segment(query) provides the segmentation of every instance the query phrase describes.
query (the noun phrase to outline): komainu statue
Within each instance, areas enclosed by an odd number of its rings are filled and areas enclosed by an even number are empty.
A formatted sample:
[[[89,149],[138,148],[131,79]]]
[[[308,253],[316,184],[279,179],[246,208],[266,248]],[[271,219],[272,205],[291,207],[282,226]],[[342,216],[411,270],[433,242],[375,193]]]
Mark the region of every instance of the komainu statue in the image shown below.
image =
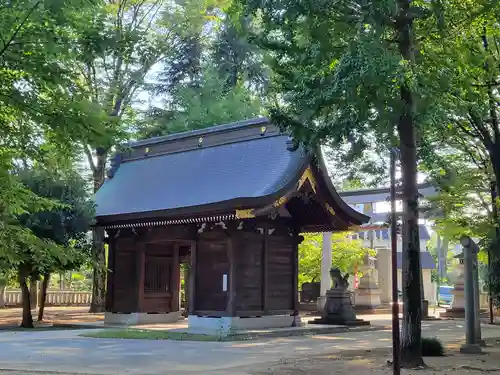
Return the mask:
[[[340,269],[334,267],[330,269],[330,275],[332,282],[332,289],[340,289],[347,290],[347,289],[349,285],[348,281],[349,275],[347,272],[343,277]]]

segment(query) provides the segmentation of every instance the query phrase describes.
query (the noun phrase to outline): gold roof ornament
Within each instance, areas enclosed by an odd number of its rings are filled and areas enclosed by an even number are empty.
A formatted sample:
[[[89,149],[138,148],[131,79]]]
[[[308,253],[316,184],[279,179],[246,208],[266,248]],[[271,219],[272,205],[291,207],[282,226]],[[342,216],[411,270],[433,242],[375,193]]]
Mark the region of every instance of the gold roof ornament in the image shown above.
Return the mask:
[[[333,216],[337,215],[336,214],[334,209],[327,203],[325,203],[325,207],[328,212]]]
[[[246,219],[255,218],[255,216],[253,212],[253,209],[244,209],[242,210],[236,210],[235,214],[237,219]]]
[[[285,196],[283,196],[279,198],[273,203],[273,206],[276,208],[282,207],[281,206],[287,202],[288,198]]]
[[[316,192],[316,182],[311,169],[312,168],[308,167],[307,168],[304,172],[299,180],[297,190],[299,190],[303,186],[306,181],[309,181],[310,184],[315,194]]]

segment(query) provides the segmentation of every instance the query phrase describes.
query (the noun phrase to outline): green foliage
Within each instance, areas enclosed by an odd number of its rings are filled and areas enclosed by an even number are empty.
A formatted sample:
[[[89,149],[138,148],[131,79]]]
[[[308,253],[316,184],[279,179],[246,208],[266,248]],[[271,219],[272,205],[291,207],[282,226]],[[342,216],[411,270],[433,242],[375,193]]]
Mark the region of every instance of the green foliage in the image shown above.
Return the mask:
[[[156,109],[152,115],[152,119],[144,125],[144,137],[148,137],[175,133],[190,130],[199,129],[209,126],[256,117],[261,113],[261,101],[255,96],[242,84],[238,84],[229,90],[215,69],[209,66],[204,69],[204,73],[198,85],[192,86],[189,82],[178,86],[172,93],[172,97],[166,104],[164,109]]]
[[[95,6],[91,1],[66,0],[28,1],[21,0],[0,5],[2,16],[0,23],[0,137],[2,141],[0,145],[0,268],[5,269],[18,265],[27,260],[28,254],[36,254],[33,262],[43,262],[46,254],[59,251],[52,241],[39,238],[29,229],[19,225],[19,216],[32,214],[41,210],[51,210],[57,205],[50,200],[39,196],[24,185],[16,172],[20,163],[29,165],[35,162],[43,162],[47,155],[44,143],[52,144],[63,153],[68,151],[67,142],[87,132],[89,127],[98,134],[97,122],[92,122],[92,115],[83,121],[86,100],[71,94],[74,76],[65,66],[70,59],[69,41],[79,19],[78,12]]]
[[[38,271],[41,273],[52,272],[67,269],[74,269],[90,258],[90,246],[88,232],[93,219],[94,212],[88,189],[84,180],[77,174],[71,171],[58,174],[41,169],[29,169],[20,171],[19,175],[26,186],[37,195],[58,202],[52,210],[45,210],[20,216],[19,220],[22,226],[29,229],[39,238],[50,241],[64,248],[65,254],[64,258],[57,257],[53,259],[49,257],[44,260],[46,266]],[[41,263],[37,263],[38,268]]]
[[[89,253],[87,234],[93,214],[93,209],[83,182],[79,176],[75,175],[66,178],[56,177],[43,170],[22,170],[15,179],[38,201],[42,201],[44,205],[33,208],[29,207],[17,213],[17,219],[7,226],[10,242],[3,242],[4,250],[0,255],[0,261],[4,270],[21,267],[30,275],[36,278],[40,275],[57,270],[71,269],[85,261]]]
[[[374,255],[374,251],[363,247],[361,241],[352,239],[348,233],[332,233],[332,266],[336,266],[343,272],[353,273],[357,264],[361,264],[367,254]],[[321,273],[322,234],[314,233],[316,234],[304,234],[305,239],[299,246],[299,285],[305,282],[310,282],[319,281]]]
[[[423,337],[421,340],[422,351],[422,355],[425,357],[440,357],[445,355],[444,352],[445,352],[444,347],[442,343],[439,339],[435,338],[429,338]]]

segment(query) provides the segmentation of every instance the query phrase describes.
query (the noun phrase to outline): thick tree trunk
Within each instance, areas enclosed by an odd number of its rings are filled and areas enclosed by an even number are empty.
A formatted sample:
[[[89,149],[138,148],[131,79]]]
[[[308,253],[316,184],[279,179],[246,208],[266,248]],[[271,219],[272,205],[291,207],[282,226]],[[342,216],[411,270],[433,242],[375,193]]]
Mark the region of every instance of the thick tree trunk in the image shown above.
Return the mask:
[[[30,291],[30,295],[31,309],[33,310],[37,308],[38,300],[38,283],[36,279],[32,278],[30,281],[30,285],[29,289]]]
[[[44,311],[47,293],[48,286],[50,281],[50,273],[44,274],[44,278],[42,284],[39,303],[39,307],[37,321],[40,322],[43,320]]]
[[[400,88],[401,108],[402,112],[398,123],[403,181],[403,272],[402,288],[404,306],[401,342],[401,362],[403,367],[414,368],[424,365],[421,348],[421,331],[422,309],[420,253],[418,218],[417,164],[416,135],[416,127],[414,122],[415,106],[413,94],[408,83],[403,81]],[[399,51],[403,59],[411,66],[413,59],[412,15],[410,13],[411,0],[398,0],[398,22],[396,23]]]
[[[105,308],[106,282],[105,250],[104,247],[104,228],[93,228],[93,259],[94,263],[93,278],[92,301],[90,311],[92,313],[103,312]]]
[[[31,310],[30,291],[28,287],[28,273],[21,268],[19,271],[19,282],[22,294],[22,317],[21,328],[34,328],[33,320]]]
[[[5,308],[5,293],[6,285],[2,284],[0,284],[0,308]]]
[[[93,240],[92,255],[94,264],[93,277],[92,300],[90,310],[91,313],[104,312],[105,308],[106,284],[106,264],[104,244],[104,228],[93,228]],[[96,150],[97,160],[93,173],[94,187],[94,194],[101,187],[105,179],[105,173],[107,154],[103,149]]]

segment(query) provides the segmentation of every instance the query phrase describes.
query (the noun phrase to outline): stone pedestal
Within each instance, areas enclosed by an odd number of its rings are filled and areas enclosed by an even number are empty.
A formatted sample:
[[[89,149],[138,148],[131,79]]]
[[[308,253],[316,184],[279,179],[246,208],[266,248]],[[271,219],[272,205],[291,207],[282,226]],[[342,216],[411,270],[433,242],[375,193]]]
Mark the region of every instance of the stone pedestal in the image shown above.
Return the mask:
[[[369,311],[381,306],[381,298],[380,300],[381,292],[377,283],[377,271],[374,263],[375,259],[367,256],[365,263],[360,270],[363,274],[360,280],[358,289],[356,290],[355,305],[356,311]]]
[[[352,304],[350,297],[350,293],[347,289],[347,276],[342,277],[338,269],[332,268],[330,273],[333,281],[333,286],[326,294],[326,299],[321,318],[316,319],[311,323],[318,324],[345,325],[351,326],[362,325],[369,325],[370,323],[361,319],[357,319]]]
[[[453,297],[451,305],[444,313],[440,314],[440,317],[457,318],[465,318],[465,305],[464,282],[465,281],[464,274],[464,266],[463,253],[456,256],[460,262],[457,268],[458,270],[458,274],[453,291],[452,290]]]

